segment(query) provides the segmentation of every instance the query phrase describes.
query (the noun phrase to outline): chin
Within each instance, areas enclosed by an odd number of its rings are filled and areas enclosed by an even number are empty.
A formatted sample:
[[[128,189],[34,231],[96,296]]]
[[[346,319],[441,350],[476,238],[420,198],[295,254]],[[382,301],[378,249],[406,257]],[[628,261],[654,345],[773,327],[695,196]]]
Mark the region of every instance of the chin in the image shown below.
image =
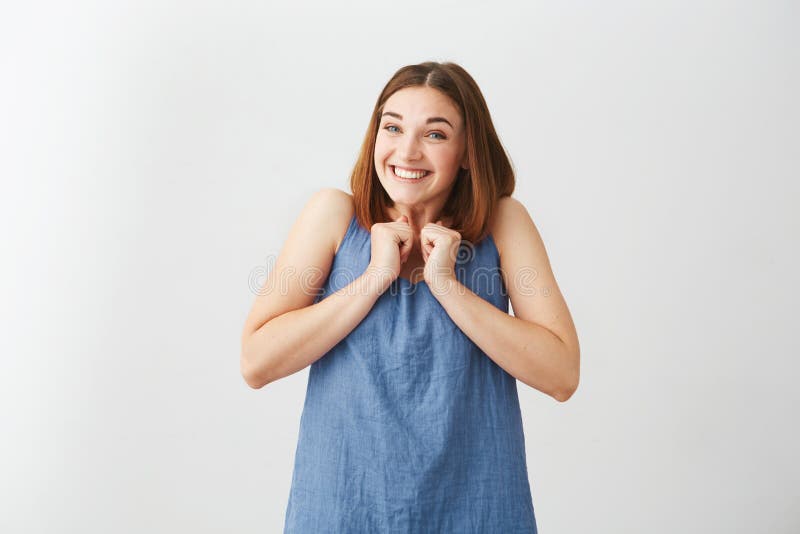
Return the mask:
[[[401,204],[414,204],[422,200],[419,195],[416,194],[400,193],[388,191],[388,195],[394,204],[400,203]]]

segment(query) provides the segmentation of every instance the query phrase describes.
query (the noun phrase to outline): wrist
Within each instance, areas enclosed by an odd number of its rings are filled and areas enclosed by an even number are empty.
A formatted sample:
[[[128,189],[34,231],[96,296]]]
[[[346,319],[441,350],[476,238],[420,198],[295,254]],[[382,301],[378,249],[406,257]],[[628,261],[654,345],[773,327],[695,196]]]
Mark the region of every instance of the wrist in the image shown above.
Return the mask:
[[[390,287],[396,276],[390,268],[374,266],[370,264],[361,276],[362,286],[369,294],[375,294],[380,295]]]
[[[435,273],[426,277],[426,282],[429,288],[434,295],[439,296],[447,294],[455,289],[459,283],[454,271],[451,269],[442,269]]]

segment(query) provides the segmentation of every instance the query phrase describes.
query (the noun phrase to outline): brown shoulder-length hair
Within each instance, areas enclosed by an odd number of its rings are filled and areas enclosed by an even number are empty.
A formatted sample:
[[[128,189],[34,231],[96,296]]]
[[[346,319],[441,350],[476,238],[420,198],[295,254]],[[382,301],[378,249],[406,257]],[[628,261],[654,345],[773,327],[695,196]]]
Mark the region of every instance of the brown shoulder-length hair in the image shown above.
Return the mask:
[[[399,90],[408,87],[425,86],[437,89],[450,98],[459,110],[464,123],[469,169],[460,168],[452,189],[441,215],[452,219],[452,228],[460,233],[463,239],[476,243],[486,237],[497,201],[502,197],[511,195],[516,184],[512,165],[496,133],[484,98],[477,84],[464,68],[452,62],[430,62],[401,67],[390,79],[380,94],[374,108],[364,140],[350,179],[350,185],[354,198],[356,219],[366,230],[376,223],[389,222],[386,208],[392,206],[393,202],[381,185],[374,164],[375,143],[383,107],[390,96]]]

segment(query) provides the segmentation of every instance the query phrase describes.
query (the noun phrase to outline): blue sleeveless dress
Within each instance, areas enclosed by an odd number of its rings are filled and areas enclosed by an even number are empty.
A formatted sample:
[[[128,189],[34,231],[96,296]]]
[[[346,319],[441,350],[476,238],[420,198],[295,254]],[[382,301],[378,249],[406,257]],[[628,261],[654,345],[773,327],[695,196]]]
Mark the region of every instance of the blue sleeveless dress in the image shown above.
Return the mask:
[[[422,280],[416,284],[399,277],[378,299],[372,309],[356,328],[310,367],[284,529],[284,534],[365,533],[537,533],[537,529],[527,471],[524,437],[516,381],[484,353],[453,322]],[[456,263],[456,276],[462,284],[503,311],[508,312],[508,297],[499,268],[499,256],[491,235],[475,245],[463,240]],[[366,270],[371,256],[371,235],[353,216],[333,261],[329,275],[317,302],[349,284]]]

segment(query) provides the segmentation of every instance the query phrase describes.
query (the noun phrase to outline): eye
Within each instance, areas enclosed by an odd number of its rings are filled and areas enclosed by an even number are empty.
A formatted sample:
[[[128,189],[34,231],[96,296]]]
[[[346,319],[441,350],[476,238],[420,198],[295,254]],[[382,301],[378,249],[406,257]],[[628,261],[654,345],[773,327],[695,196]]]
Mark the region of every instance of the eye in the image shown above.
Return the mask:
[[[439,132],[433,132],[429,135],[433,136],[436,135],[440,136],[439,138],[435,138],[433,139],[438,139],[442,140],[447,138],[441,133]]]
[[[385,127],[383,128],[391,133],[398,133],[395,131],[390,129],[392,128],[396,128],[398,132],[399,130],[399,128],[397,126],[391,124],[384,126]]]

